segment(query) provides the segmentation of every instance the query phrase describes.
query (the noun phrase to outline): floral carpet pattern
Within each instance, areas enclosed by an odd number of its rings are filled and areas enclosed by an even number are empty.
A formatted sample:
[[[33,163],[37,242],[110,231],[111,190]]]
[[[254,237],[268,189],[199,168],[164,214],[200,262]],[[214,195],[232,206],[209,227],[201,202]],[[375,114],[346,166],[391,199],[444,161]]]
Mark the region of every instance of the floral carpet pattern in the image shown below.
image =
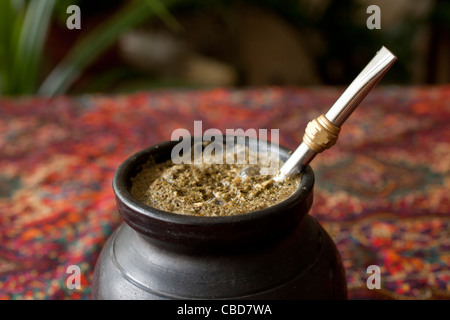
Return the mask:
[[[90,287],[96,260],[106,240],[122,221],[117,211],[111,184],[115,168],[131,154],[145,147],[170,139],[174,129],[184,128],[193,133],[194,120],[202,120],[202,129],[279,129],[280,144],[293,149],[300,143],[307,122],[327,111],[342,92],[341,88],[326,87],[322,88],[274,88],[190,90],[165,90],[112,95],[82,95],[70,97],[42,98],[30,97],[0,98],[0,299],[90,299]],[[341,254],[346,271],[350,299],[450,299],[450,86],[424,87],[376,87],[343,126],[336,146],[317,156],[311,165],[316,174],[315,199],[310,214],[318,220],[332,236]],[[380,267],[381,289],[368,289],[367,280],[370,275],[366,269],[372,264]],[[81,289],[68,289],[69,265],[78,265],[81,271]]]

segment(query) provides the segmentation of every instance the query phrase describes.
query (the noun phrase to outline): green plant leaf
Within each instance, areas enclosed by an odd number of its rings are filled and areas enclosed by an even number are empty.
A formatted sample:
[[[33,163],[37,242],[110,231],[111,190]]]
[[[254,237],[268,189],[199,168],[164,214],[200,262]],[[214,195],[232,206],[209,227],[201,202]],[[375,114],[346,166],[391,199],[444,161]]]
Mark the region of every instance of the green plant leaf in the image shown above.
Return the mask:
[[[13,61],[14,78],[13,89],[20,93],[35,93],[37,86],[37,77],[39,73],[41,60],[46,36],[48,32],[49,25],[55,1],[56,0],[31,0],[27,7],[16,49]]]
[[[12,0],[7,0],[3,1],[0,1],[0,83],[0,94],[10,93],[12,85],[13,76],[12,71],[12,58],[15,54],[14,50],[17,43],[17,31],[15,33],[16,25],[21,25],[23,19],[24,11],[23,3]]]
[[[145,0],[147,4],[150,8],[167,27],[173,32],[179,32],[183,30],[183,26],[179,23],[162,2],[157,0]]]

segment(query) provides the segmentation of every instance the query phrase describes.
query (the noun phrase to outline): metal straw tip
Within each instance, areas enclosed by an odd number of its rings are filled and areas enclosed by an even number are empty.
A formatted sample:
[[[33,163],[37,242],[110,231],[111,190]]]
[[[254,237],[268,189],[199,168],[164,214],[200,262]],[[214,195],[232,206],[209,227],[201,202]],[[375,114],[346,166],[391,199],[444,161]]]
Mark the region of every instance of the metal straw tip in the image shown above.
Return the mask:
[[[356,108],[368,94],[384,76],[398,58],[389,50],[383,46],[366,66],[328,111],[324,117],[334,125],[340,128],[341,126],[353,112]],[[312,150],[303,142],[295,151],[292,155],[282,167],[275,178],[278,181],[282,180],[294,173],[296,167],[300,166],[305,167],[314,158],[317,153]]]

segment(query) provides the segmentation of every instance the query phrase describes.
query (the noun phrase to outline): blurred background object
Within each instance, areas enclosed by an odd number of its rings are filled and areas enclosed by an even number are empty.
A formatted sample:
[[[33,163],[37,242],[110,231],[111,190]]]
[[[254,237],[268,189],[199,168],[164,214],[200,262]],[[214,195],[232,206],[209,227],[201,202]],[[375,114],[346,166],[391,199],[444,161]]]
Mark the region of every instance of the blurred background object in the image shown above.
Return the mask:
[[[123,92],[165,87],[235,87],[272,85],[284,86],[347,85],[383,44],[399,56],[399,61],[383,82],[409,85],[450,83],[450,3],[445,0],[400,1],[377,0],[288,0],[284,1],[262,0],[209,1],[205,0],[109,0],[2,0],[0,6],[0,95],[38,94],[47,95],[98,92]],[[369,5],[378,5],[381,11],[381,29],[368,30],[366,24],[369,15],[366,11]],[[71,14],[66,12],[69,5],[78,5],[81,11],[81,29],[68,30],[65,22]]]

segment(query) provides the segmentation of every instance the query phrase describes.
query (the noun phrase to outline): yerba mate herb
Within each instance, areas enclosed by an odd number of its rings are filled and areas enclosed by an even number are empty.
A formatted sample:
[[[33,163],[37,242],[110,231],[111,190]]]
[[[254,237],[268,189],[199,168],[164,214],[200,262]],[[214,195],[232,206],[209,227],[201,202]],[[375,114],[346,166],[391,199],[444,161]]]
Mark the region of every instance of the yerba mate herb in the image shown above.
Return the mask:
[[[251,212],[269,207],[287,198],[297,190],[301,177],[297,176],[281,182],[275,182],[271,176],[257,175],[242,178],[240,174],[242,168],[250,166],[243,164],[203,164],[199,165],[189,164],[174,164],[170,160],[164,163],[154,164],[150,161],[132,181],[131,193],[138,200],[152,207],[169,212],[187,215],[208,216],[217,216],[234,215]],[[254,165],[257,171],[259,166]]]

